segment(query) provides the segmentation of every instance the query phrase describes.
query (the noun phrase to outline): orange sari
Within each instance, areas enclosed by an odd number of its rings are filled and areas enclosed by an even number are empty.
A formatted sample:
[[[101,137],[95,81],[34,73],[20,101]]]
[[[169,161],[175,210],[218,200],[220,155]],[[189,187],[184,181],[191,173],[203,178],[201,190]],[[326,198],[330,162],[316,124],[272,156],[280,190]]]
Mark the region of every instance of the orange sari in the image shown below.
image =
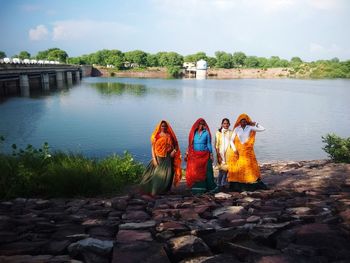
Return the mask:
[[[234,144],[236,148],[236,152],[230,152],[230,156],[228,158],[228,182],[251,183],[255,183],[261,176],[259,167],[256,158],[254,150],[255,137],[256,131],[251,131],[248,141],[243,144],[240,141],[237,135],[233,138]],[[246,114],[241,114],[238,118],[234,126],[234,128],[240,125],[240,121],[243,119],[247,119],[247,122],[251,122],[250,117]]]
[[[163,120],[159,122],[151,136],[151,139],[152,147],[154,147],[154,151],[156,155],[162,157],[166,157],[167,153],[168,153],[169,149],[174,148],[177,150],[173,159],[174,170],[174,174],[173,185],[176,186],[178,185],[180,181],[182,176],[181,163],[181,154],[177,139],[175,134],[171,127],[167,121]],[[168,136],[158,136],[161,131],[161,124],[163,121],[167,123],[168,129]]]

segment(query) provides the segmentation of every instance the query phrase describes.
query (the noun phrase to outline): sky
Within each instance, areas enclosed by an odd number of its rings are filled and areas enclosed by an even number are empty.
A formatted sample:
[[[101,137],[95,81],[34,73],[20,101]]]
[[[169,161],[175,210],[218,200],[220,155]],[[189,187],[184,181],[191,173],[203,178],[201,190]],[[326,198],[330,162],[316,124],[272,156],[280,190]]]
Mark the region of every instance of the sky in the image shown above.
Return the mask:
[[[0,50],[10,57],[24,50],[34,56],[40,51],[55,47],[65,50],[71,58],[105,49],[117,49],[123,52],[139,50],[154,54],[161,51],[173,51],[186,56],[201,51],[213,57],[216,51],[224,51],[230,53],[241,51],[250,56],[266,57],[277,56],[289,60],[296,55],[306,61],[337,58],[341,60],[350,60],[350,0],[126,0],[0,0]]]

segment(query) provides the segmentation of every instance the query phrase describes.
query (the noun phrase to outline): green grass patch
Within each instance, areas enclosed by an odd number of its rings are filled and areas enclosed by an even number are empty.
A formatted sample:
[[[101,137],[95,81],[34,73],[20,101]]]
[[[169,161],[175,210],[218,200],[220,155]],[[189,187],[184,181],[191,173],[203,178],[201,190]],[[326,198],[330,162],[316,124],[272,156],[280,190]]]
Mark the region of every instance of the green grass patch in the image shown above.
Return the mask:
[[[43,197],[47,198],[56,197],[72,197],[83,196],[88,197],[115,194],[119,193],[128,185],[138,183],[144,170],[144,166],[140,163],[136,162],[130,154],[126,152],[121,156],[115,155],[102,159],[94,159],[88,158],[80,154],[57,152],[50,154],[48,143],[45,143],[42,148],[36,149],[30,145],[25,149],[19,149],[13,144],[13,154],[8,154],[0,153],[0,199],[8,199],[18,197]]]

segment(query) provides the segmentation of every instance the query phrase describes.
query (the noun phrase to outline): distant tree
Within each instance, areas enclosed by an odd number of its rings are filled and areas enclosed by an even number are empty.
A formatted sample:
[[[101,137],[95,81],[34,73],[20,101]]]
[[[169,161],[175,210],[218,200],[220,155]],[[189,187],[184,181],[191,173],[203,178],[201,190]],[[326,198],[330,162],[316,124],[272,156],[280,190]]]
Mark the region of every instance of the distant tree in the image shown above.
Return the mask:
[[[339,63],[340,59],[339,61],[339,58],[335,57],[331,59],[331,62],[335,63]]]
[[[36,59],[40,59],[55,60],[62,62],[66,62],[67,57],[68,59],[68,55],[65,51],[58,48],[50,48],[50,49],[42,51],[39,51],[37,55],[36,54]]]
[[[207,61],[207,57],[205,52],[196,52],[198,53],[188,55],[184,57],[184,61],[187,62],[196,62],[202,59],[206,61]]]
[[[21,51],[18,56],[18,58],[23,59],[28,59],[32,56],[31,55],[29,52],[25,51]]]
[[[119,69],[123,69],[124,55],[121,51],[117,50],[110,50],[109,55],[105,60],[106,64],[112,65]]]
[[[136,63],[140,66],[146,66],[147,64],[147,53],[143,51],[139,50],[135,50],[133,51],[125,52],[124,55],[125,60],[132,63]]]
[[[0,51],[0,58],[5,58],[6,57],[6,53],[4,51]]]
[[[299,64],[303,62],[300,57],[292,57],[291,59],[291,63],[295,64]]]
[[[244,66],[248,68],[254,68],[259,67],[259,61],[257,57],[255,56],[249,56],[245,58],[244,62]]]
[[[244,64],[244,62],[247,56],[246,57],[245,53],[241,52],[237,52],[233,53],[232,59],[233,65],[235,67],[242,67]]]
[[[217,63],[217,59],[213,57],[207,57],[207,65],[212,68],[215,67],[216,63]]]
[[[259,67],[263,68],[267,68],[268,66],[268,59],[264,57],[259,57],[257,58],[259,63]]]
[[[216,51],[215,53],[216,59],[217,61],[215,66],[219,68],[232,68],[233,63],[232,60],[232,55],[223,51]]]
[[[158,59],[157,60],[157,55],[151,54],[147,54],[147,66],[151,67],[155,67],[159,66]]]
[[[159,65],[164,67],[175,66],[182,66],[184,59],[182,58],[184,57],[179,54],[175,52],[160,52],[156,54],[158,61]]]

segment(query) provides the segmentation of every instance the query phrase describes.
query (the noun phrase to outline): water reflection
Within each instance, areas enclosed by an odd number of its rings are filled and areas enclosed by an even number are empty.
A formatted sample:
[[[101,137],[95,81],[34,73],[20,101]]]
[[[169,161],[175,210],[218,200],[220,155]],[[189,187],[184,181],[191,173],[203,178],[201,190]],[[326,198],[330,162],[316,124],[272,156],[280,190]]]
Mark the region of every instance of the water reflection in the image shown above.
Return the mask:
[[[147,92],[146,86],[145,85],[137,84],[121,83],[115,82],[101,82],[99,83],[91,83],[90,85],[95,88],[99,92],[104,95],[109,96],[115,95],[120,96],[124,94],[128,94],[138,96],[144,96]]]

